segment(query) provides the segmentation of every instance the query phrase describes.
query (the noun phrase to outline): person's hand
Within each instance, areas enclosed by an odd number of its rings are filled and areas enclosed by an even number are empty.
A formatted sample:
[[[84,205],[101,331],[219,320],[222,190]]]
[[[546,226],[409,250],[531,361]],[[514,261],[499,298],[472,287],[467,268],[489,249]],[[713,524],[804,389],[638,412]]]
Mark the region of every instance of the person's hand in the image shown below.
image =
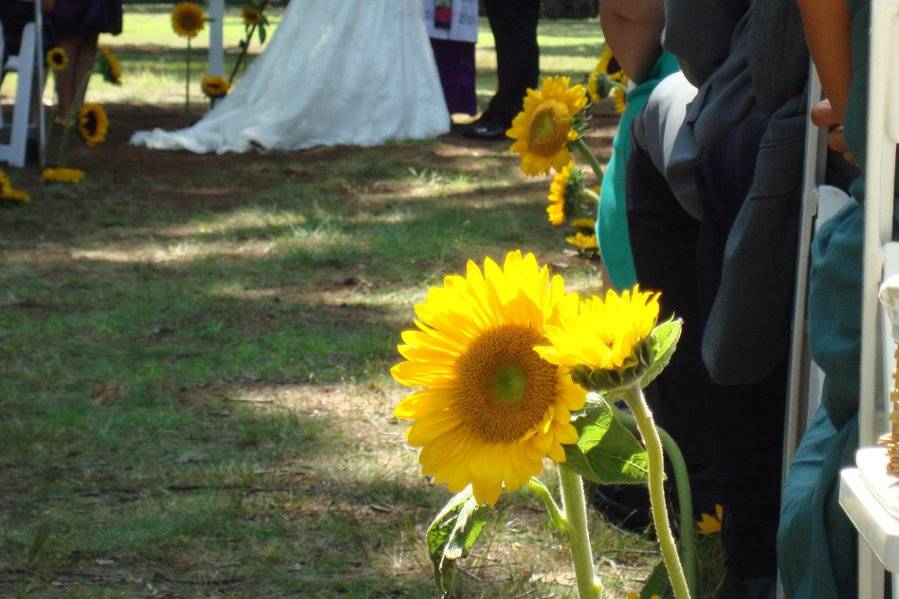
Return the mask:
[[[816,104],[811,111],[811,118],[812,122],[815,126],[828,129],[827,142],[829,149],[839,152],[848,163],[855,165],[856,161],[849,148],[845,140],[843,124],[836,116],[828,99],[824,99]]]

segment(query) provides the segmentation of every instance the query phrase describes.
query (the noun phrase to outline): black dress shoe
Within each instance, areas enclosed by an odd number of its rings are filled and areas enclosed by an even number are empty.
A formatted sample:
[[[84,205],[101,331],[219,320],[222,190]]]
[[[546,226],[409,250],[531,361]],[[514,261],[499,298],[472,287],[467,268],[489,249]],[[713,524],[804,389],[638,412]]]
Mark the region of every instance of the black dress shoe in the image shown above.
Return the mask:
[[[487,119],[481,118],[468,126],[463,131],[464,136],[475,139],[488,140],[497,140],[506,138],[505,132],[507,131],[510,125],[506,123],[491,119]]]

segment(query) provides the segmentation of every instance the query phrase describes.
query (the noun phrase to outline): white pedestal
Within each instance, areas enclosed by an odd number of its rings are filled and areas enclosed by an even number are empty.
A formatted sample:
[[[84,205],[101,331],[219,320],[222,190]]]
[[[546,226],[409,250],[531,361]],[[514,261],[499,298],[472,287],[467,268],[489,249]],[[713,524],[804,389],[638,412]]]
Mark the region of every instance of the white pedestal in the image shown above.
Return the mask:
[[[894,572],[899,571],[899,479],[886,474],[886,449],[881,447],[871,447],[859,450],[856,457],[857,468],[844,469],[841,474],[839,502],[860,534],[887,570]]]

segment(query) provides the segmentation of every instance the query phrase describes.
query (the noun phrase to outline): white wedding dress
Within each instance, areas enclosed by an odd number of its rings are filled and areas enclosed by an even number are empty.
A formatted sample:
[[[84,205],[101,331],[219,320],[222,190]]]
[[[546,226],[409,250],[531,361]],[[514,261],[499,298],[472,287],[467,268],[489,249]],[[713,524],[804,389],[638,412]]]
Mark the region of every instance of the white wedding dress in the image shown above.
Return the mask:
[[[244,152],[255,146],[265,149],[293,150],[321,145],[374,146],[393,140],[432,138],[449,130],[450,121],[424,22],[421,0],[291,0],[266,50],[253,63],[228,96],[192,127],[175,131],[154,130],[135,132],[130,143],[156,149],[182,149],[198,153]]]

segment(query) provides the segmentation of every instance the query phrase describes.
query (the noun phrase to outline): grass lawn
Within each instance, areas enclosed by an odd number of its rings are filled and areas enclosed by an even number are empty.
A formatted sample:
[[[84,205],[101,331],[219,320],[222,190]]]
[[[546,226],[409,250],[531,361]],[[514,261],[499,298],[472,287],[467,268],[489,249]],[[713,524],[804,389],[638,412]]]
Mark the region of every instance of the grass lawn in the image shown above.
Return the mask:
[[[454,132],[440,139],[373,149],[323,148],[300,152],[213,156],[148,151],[126,145],[135,128],[183,126],[179,42],[169,30],[166,10],[157,6],[128,7],[123,35],[112,40],[123,56],[125,86],[119,89],[96,82],[89,97],[106,102],[113,123],[108,141],[94,149],[74,148],[71,162],[88,170],[88,180],[76,187],[43,189],[36,168],[11,171],[14,184],[33,193],[32,204],[0,207],[0,488],[0,594],[7,596],[111,597],[164,596],[433,597],[434,589],[423,533],[448,494],[419,475],[415,451],[402,446],[405,425],[392,419],[392,408],[403,392],[388,376],[400,330],[411,325],[411,305],[448,272],[461,270],[467,257],[500,256],[510,248],[533,250],[579,290],[597,288],[597,266],[563,250],[562,234],[548,225],[543,214],[546,180],[522,178],[505,142],[475,144]],[[560,538],[552,538],[540,503],[524,492],[501,500],[486,540],[463,564],[463,594],[475,597],[574,597],[573,576]],[[611,598],[636,589],[658,557],[651,539],[621,531],[592,516],[594,548]],[[597,22],[559,22],[541,24],[544,71],[585,74],[599,48]],[[595,118],[588,139],[601,157],[607,154],[614,118]],[[488,32],[478,53],[482,99],[495,84]],[[237,41],[236,13],[230,13],[227,37]]]

